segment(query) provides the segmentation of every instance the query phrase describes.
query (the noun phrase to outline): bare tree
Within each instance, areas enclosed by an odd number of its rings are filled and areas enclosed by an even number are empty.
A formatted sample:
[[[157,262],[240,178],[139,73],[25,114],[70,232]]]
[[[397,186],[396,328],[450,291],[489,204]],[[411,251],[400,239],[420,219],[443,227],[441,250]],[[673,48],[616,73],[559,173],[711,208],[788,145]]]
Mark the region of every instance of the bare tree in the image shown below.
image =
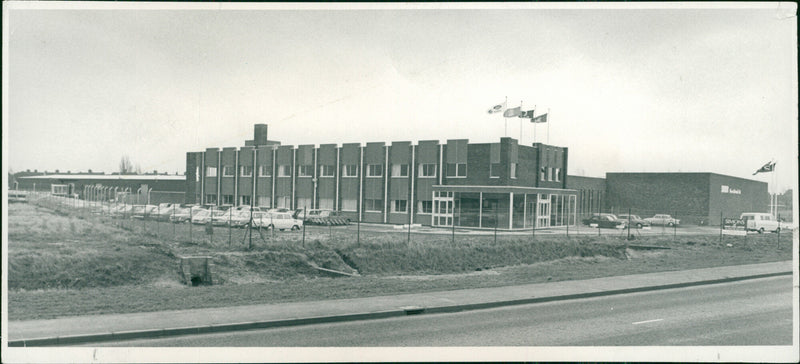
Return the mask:
[[[123,175],[127,174],[131,174],[135,173],[133,164],[132,163],[127,155],[124,155],[121,160],[119,166],[119,174]]]

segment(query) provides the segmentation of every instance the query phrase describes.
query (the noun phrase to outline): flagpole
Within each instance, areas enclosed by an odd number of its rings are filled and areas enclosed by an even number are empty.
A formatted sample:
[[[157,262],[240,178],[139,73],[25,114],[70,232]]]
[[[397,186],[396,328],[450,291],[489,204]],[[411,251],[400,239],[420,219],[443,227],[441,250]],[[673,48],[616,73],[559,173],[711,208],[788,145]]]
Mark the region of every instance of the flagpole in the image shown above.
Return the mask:
[[[504,118],[504,137],[507,137],[507,119],[504,114],[503,116]],[[507,97],[506,95],[504,104],[507,105]]]
[[[534,133],[533,139],[533,143],[536,143],[536,123],[533,123]],[[535,113],[536,105],[534,105],[534,111],[533,109],[534,114],[532,116],[534,117],[531,119],[533,122],[533,118],[535,118]]]
[[[550,120],[548,120],[547,123],[547,143],[549,146],[549,130]],[[548,108],[548,113],[547,111],[548,119],[551,119],[550,110],[550,108]]]
[[[524,119],[520,117],[520,131],[519,144],[523,144],[522,137],[523,120]],[[520,110],[522,110],[523,101],[521,99],[520,104]]]

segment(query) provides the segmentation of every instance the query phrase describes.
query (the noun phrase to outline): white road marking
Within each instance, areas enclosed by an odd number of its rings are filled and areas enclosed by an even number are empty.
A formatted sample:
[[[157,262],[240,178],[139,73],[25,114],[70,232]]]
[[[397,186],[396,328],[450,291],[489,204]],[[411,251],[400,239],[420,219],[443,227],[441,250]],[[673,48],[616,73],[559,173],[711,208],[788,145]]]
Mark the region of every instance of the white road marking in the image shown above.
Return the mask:
[[[641,324],[654,322],[663,321],[663,319],[655,319],[651,320],[648,320],[644,321],[634,322],[631,324],[636,325]]]

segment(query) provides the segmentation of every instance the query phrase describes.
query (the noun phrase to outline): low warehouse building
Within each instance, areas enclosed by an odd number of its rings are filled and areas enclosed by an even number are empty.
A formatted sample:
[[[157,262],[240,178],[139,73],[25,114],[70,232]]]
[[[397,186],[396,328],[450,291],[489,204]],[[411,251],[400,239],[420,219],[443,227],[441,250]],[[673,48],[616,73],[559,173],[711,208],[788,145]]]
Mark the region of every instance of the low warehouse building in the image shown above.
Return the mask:
[[[54,174],[16,177],[17,189],[30,191],[49,192],[54,191],[52,186],[56,186],[56,194],[75,195],[84,200],[90,192],[87,188],[102,189],[104,198],[112,199],[115,195],[126,196],[126,203],[139,204],[180,203],[184,202],[185,175],[160,175],[156,174],[122,175],[114,174],[110,175],[93,173],[94,174]]]
[[[767,183],[741,178],[713,173],[606,173],[607,200],[604,205],[608,211],[614,213],[627,213],[629,208],[633,214],[648,217],[657,214],[671,214],[680,219],[681,223],[719,225],[721,217],[737,217],[744,212],[769,212],[769,196]]]

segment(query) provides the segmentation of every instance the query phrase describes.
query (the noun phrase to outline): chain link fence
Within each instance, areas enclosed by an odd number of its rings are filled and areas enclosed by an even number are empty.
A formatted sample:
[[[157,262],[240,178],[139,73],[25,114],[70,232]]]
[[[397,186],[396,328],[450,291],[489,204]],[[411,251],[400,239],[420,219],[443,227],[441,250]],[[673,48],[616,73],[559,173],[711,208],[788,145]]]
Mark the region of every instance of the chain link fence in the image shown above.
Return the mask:
[[[270,214],[258,208],[242,207],[197,206],[165,203],[156,205],[132,204],[129,198],[114,198],[80,199],[75,196],[54,195],[48,192],[30,192],[26,193],[28,202],[51,209],[61,214],[90,218],[134,233],[185,244],[199,244],[221,248],[250,249],[258,245],[278,243],[304,247],[311,242],[337,241],[360,244],[380,236],[393,235],[392,239],[400,241],[405,238],[407,244],[436,240],[449,239],[453,243],[481,240],[497,242],[506,239],[541,239],[549,237],[571,237],[595,235],[630,240],[647,236],[673,236],[689,234],[721,234],[723,218],[739,218],[721,212],[715,216],[704,216],[676,211],[660,211],[631,208],[612,208],[601,212],[576,214],[570,225],[533,229],[503,229],[496,226],[482,229],[465,228],[456,226],[435,228],[416,224],[391,225],[348,221],[344,226],[317,220],[315,224],[301,216],[284,222],[286,214]],[[623,226],[608,226],[591,221],[592,217],[609,215],[623,222]]]

